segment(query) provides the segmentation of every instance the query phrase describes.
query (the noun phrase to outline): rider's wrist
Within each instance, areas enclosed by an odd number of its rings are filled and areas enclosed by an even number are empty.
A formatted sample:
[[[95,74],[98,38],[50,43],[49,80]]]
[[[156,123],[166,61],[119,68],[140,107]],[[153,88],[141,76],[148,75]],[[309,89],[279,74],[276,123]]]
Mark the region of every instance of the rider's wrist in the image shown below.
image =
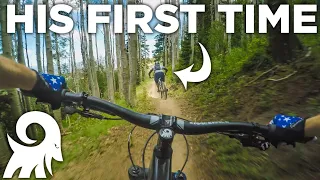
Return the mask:
[[[40,80],[41,82],[41,77],[39,76],[41,76],[37,71],[32,69],[32,73],[33,72],[35,76],[32,88],[31,87],[30,91],[34,91],[37,87],[39,84],[40,82],[41,84]]]
[[[25,82],[21,82],[24,84],[21,84],[20,89],[24,90],[25,91],[32,91],[32,90],[35,86],[37,83],[38,79],[37,75],[38,76],[36,71],[34,70],[32,70],[25,76],[24,81]]]
[[[33,75],[34,77],[32,79],[32,83],[30,80],[30,87],[27,89],[23,89],[21,90],[26,91],[30,93],[35,93],[33,92],[38,91],[39,87],[43,86],[44,81],[41,76],[37,71],[32,69]]]
[[[304,131],[305,132],[305,136],[308,137],[319,136],[320,119],[320,115],[310,118],[306,119]]]
[[[30,87],[27,87],[29,88],[25,90],[32,90],[36,84],[38,79],[38,73],[34,70],[33,69],[30,75]]]

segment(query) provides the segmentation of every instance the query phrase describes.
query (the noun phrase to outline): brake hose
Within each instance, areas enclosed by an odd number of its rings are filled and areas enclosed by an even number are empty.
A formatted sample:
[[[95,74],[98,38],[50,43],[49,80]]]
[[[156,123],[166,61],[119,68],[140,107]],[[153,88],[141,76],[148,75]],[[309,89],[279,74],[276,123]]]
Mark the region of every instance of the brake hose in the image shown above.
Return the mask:
[[[145,160],[145,154],[146,148],[149,142],[154,135],[158,133],[156,132],[154,132],[148,139],[144,147],[142,157],[143,169],[144,171],[145,169],[145,163],[144,158]],[[143,172],[144,174],[144,179],[146,179],[146,175],[145,171]]]
[[[186,137],[183,133],[183,136],[185,140],[187,148],[187,152],[186,159],[184,163],[184,164],[179,172],[177,177],[179,177],[182,173],[187,163],[189,155],[189,145]]]
[[[128,139],[128,151],[130,160],[133,166],[134,170],[137,170],[132,158],[131,151],[130,151],[131,137],[133,132],[137,126],[134,126],[132,130],[130,132]]]

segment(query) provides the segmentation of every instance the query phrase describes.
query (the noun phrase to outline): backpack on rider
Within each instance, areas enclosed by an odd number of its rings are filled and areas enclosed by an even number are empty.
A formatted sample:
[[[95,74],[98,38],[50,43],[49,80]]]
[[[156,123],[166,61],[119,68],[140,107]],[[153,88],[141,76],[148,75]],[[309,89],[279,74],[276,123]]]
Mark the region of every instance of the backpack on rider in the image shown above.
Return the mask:
[[[156,71],[157,70],[161,70],[161,66],[159,62],[156,62],[154,67]]]

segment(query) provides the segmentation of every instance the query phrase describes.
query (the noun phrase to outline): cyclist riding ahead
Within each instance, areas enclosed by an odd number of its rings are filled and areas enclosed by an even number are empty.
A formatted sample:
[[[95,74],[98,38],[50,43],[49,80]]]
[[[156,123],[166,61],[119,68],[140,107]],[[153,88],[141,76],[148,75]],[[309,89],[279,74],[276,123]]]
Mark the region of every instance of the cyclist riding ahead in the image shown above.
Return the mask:
[[[149,74],[148,74],[151,79],[151,76],[150,76],[153,70],[154,72],[154,80],[157,86],[158,93],[160,91],[158,82],[160,78],[162,82],[165,82],[165,73],[167,73],[168,69],[161,65],[160,66],[160,62],[158,61],[156,61],[154,66],[149,72]]]
[[[156,130],[155,134],[159,134],[158,142],[154,149],[152,161],[149,168],[144,168],[144,155],[143,158],[143,168],[133,164],[132,158],[131,160],[133,165],[128,171],[130,180],[154,179],[159,180],[176,180],[181,179],[185,180],[186,176],[182,173],[183,167],[179,172],[171,173],[172,150],[171,145],[175,133],[186,135],[194,135],[212,133],[220,133],[239,140],[243,146],[256,147],[261,150],[265,150],[269,148],[271,144],[277,147],[279,143],[284,142],[294,145],[296,142],[305,143],[311,140],[316,136],[320,136],[320,115],[306,119],[295,116],[290,116],[279,114],[274,117],[267,126],[254,123],[240,122],[195,122],[184,120],[175,116],[161,115],[150,115],[137,113],[100,99],[95,97],[89,96],[85,93],[76,94],[67,91],[65,81],[63,77],[39,73],[13,61],[0,56],[0,89],[15,88],[23,89],[22,92],[31,94],[39,100],[37,101],[45,102],[51,104],[52,109],[59,109],[62,103],[68,103],[73,102],[82,105],[87,108],[91,108],[103,112],[111,112],[132,123],[145,128]],[[59,83],[55,80],[59,78]],[[131,159],[130,149],[129,154]],[[263,137],[264,139],[258,138]]]

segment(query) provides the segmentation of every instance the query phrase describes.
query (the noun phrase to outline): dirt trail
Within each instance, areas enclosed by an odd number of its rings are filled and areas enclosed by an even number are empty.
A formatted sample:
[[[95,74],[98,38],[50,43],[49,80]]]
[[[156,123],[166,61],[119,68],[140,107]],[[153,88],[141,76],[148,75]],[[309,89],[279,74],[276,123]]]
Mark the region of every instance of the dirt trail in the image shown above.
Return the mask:
[[[124,180],[128,179],[127,170],[131,165],[127,151],[127,137],[131,128],[134,126],[129,125],[127,126],[115,127],[111,129],[108,136],[102,137],[100,145],[98,149],[91,153],[87,159],[77,164],[71,163],[61,171],[55,173],[53,179],[62,179],[66,180],[83,179],[90,180],[88,179]],[[161,100],[156,90],[156,86],[153,82],[148,85],[149,90],[147,94],[151,97],[156,109],[156,113],[160,113],[184,117],[177,102],[169,97],[167,100]],[[132,151],[134,162],[139,165],[142,166],[141,158],[142,150],[147,139],[153,132],[152,131],[137,127],[133,135],[133,142]],[[173,144],[173,151],[174,149],[173,157],[172,170],[176,171],[182,167],[186,157],[186,145],[182,135],[176,135]],[[186,173],[189,180],[194,180],[209,179],[203,177],[200,168],[197,168],[194,162],[192,150],[192,144],[190,147],[191,151],[189,156],[189,160],[184,171]],[[148,146],[146,152],[146,167],[149,164],[153,148],[156,142],[156,135]]]

